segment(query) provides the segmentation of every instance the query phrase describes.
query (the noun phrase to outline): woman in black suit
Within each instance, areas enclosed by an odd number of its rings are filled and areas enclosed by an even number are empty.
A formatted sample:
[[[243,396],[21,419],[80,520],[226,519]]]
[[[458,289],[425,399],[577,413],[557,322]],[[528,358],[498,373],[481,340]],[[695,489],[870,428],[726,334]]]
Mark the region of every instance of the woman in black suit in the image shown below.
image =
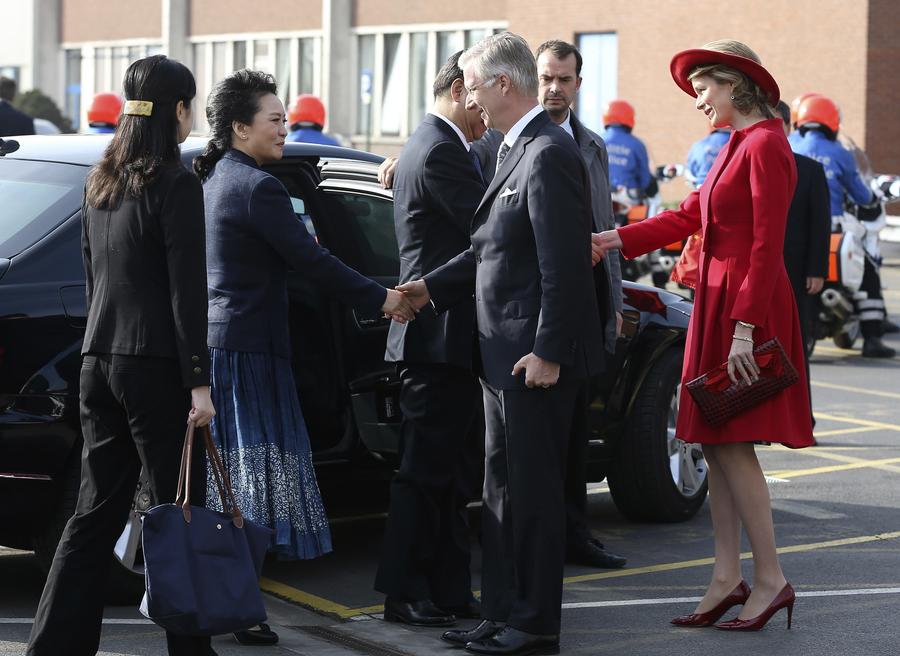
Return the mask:
[[[117,129],[99,164],[88,175],[82,211],[82,237],[88,312],[80,380],[80,410],[84,442],[81,486],[75,513],[63,532],[37,612],[27,651],[28,656],[91,656],[98,651],[106,580],[115,542],[125,523],[142,466],[148,474],[153,505],[174,500],[186,420],[206,426],[215,414],[210,395],[207,348],[205,237],[203,198],[199,180],[181,165],[179,144],[188,136],[192,123],[191,103],[196,93],[194,77],[184,65],[160,55],[133,62],[124,78],[125,108]],[[212,655],[209,638],[167,634],[169,655],[202,656]],[[205,484],[192,491],[192,501],[203,503]],[[203,472],[191,478],[203,482]]]
[[[203,181],[207,223],[207,260],[209,295],[209,342],[212,372],[212,396],[220,412],[212,426],[213,436],[235,489],[239,505],[247,517],[275,530],[270,549],[284,559],[310,559],[331,551],[331,536],[312,465],[309,439],[291,371],[288,320],[287,272],[290,267],[315,283],[318,289],[370,316],[383,312],[410,320],[414,311],[402,293],[387,289],[351,269],[316,243],[294,212],[288,192],[278,180],[260,167],[281,159],[287,132],[285,111],[271,75],[242,69],[218,83],[208,97],[206,110],[212,138],[203,154],[194,160],[194,169]],[[240,642],[254,644],[274,644],[278,637],[264,625],[258,630],[235,633]]]

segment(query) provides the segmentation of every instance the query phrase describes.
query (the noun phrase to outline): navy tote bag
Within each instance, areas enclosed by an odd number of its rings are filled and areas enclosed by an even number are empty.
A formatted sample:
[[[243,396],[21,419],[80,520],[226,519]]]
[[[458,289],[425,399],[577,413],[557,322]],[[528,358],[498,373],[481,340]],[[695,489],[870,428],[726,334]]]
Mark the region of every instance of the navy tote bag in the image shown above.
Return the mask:
[[[229,633],[253,627],[267,619],[258,581],[272,531],[244,518],[236,504],[230,480],[212,441],[208,428],[201,429],[213,474],[225,513],[190,505],[191,458],[195,426],[189,422],[183,448],[176,502],[152,507],[143,518],[142,538],[146,572],[146,590],[140,609],[145,616],[172,633],[187,635],[211,635]]]

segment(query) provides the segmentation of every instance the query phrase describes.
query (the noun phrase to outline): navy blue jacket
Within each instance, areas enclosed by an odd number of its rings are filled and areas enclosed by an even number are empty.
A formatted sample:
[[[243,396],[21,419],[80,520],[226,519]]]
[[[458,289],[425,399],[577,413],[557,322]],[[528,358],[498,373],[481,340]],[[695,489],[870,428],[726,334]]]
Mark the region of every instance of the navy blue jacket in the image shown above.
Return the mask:
[[[4,100],[0,100],[0,137],[24,135],[31,135],[35,134],[33,119],[17,109],[11,104]]]
[[[386,289],[347,266],[316,243],[294,211],[287,190],[276,178],[260,169],[254,159],[233,148],[217,163],[203,185],[206,212],[209,346],[237,351],[269,353],[284,357],[290,356],[288,320],[287,273],[289,269],[297,270],[324,292],[370,316],[378,314],[386,299]]]

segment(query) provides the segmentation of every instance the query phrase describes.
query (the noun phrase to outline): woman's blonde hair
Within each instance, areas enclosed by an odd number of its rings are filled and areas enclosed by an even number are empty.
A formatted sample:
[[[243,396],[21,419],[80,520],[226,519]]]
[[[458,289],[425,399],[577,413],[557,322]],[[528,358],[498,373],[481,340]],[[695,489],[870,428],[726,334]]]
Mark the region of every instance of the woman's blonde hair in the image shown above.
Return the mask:
[[[736,69],[723,64],[698,65],[688,76],[689,81],[702,76],[708,76],[721,84],[732,84],[732,103],[741,114],[747,115],[756,110],[766,118],[774,118],[776,114],[767,93],[754,81],[746,74]],[[705,44],[701,48],[739,56],[761,63],[760,58],[750,47],[738,41],[730,39],[722,39]]]

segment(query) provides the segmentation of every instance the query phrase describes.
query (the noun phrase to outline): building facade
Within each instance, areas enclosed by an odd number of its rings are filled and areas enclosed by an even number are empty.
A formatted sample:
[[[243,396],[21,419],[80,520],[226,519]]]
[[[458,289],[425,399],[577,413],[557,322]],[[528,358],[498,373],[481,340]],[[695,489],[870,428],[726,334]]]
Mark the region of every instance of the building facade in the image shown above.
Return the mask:
[[[693,104],[672,82],[667,67],[672,53],[723,37],[737,38],[752,46],[779,82],[786,101],[808,90],[828,94],[842,106],[844,132],[866,149],[877,171],[900,173],[900,86],[892,81],[900,68],[900,19],[895,0],[793,0],[763,0],[735,5],[709,0],[631,0],[627,5],[609,0],[570,0],[562,6],[534,0],[417,0],[296,0],[290,4],[266,0],[150,0],[140,3],[105,0],[3,0],[25,16],[16,37],[28,42],[15,47],[0,44],[0,69],[17,67],[23,90],[36,85],[55,98],[77,125],[95,92],[119,90],[125,67],[138,57],[162,51],[190,65],[197,79],[199,107],[214,82],[244,65],[274,73],[286,105],[299,93],[312,92],[323,98],[329,111],[329,129],[358,146],[386,154],[397,152],[430,106],[431,79],[446,57],[491,33],[508,29],[525,37],[533,47],[552,37],[574,42],[584,54],[583,84],[575,110],[587,125],[601,131],[601,107],[606,100],[624,97],[636,107],[636,134],[646,142],[653,164],[683,162],[691,143],[706,134],[706,123]],[[206,131],[204,111],[196,111],[196,131]],[[686,188],[679,186],[666,196],[681,196]]]

